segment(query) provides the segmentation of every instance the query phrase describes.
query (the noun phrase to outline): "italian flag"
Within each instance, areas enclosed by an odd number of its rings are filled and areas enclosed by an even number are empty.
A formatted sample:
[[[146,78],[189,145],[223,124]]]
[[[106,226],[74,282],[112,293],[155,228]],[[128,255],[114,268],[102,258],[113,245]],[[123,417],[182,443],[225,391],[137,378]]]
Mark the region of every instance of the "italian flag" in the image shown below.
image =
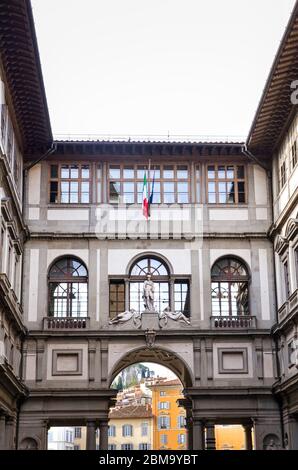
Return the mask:
[[[143,213],[144,217],[148,220],[149,214],[149,205],[148,188],[148,184],[146,171],[144,175],[143,186],[143,204],[142,202]]]

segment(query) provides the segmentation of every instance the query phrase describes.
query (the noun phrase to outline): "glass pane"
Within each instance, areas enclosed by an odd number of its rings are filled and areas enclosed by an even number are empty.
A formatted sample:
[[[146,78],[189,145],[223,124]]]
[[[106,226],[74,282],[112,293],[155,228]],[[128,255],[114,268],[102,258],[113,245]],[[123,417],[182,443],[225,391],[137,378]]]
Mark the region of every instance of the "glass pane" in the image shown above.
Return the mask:
[[[100,164],[97,168],[97,179],[101,179],[102,174],[101,173],[101,167]]]
[[[50,185],[50,201],[51,203],[55,203],[57,202],[58,192],[58,182],[51,182]]]
[[[70,177],[73,179],[78,179],[79,175],[79,170],[77,165],[72,165],[71,168],[70,173]]]
[[[133,179],[134,177],[134,168],[132,167],[124,167],[123,174],[123,178],[128,179]]]
[[[210,183],[209,181],[208,186],[208,192],[211,193],[215,193],[216,189],[214,188],[216,188],[215,183]]]
[[[61,203],[69,203],[69,194],[68,192],[66,193],[61,193]]]
[[[70,185],[70,191],[73,193],[77,193],[78,191],[78,182],[71,182]]]
[[[225,174],[225,166],[219,166],[218,169],[218,178],[221,179],[225,179],[226,175]]]
[[[90,173],[89,166],[87,165],[83,165],[82,168],[82,178],[85,179],[89,179]]]
[[[150,179],[153,180],[155,174],[155,179],[160,179],[160,168],[161,167],[157,166],[152,169],[151,168],[150,175]]]
[[[109,193],[110,201],[113,202],[117,202],[119,201],[120,191],[120,183],[112,182],[110,182],[110,188]]]
[[[177,169],[177,178],[180,179],[187,179],[188,177],[188,170],[187,166],[178,166]]]
[[[61,178],[69,178],[70,176],[69,166],[67,165],[62,165],[61,168]]]
[[[61,182],[61,192],[69,192],[69,182]]]
[[[245,203],[245,193],[238,193],[238,202],[241,203]]]
[[[216,203],[216,194],[214,193],[209,193],[208,196],[208,202],[211,203]]]
[[[227,194],[225,193],[219,193],[219,203],[223,203],[223,204],[227,203]]]
[[[227,178],[232,179],[234,179],[234,166],[228,166],[227,169]]]
[[[175,203],[175,194],[173,193],[164,193],[164,203],[167,204],[171,204]]]
[[[173,179],[174,177],[174,171],[173,166],[166,165],[165,167],[164,165],[163,173],[163,177],[166,179]]]
[[[111,178],[120,179],[120,167],[118,166],[112,166],[112,164],[109,168],[109,177]]]
[[[101,200],[101,183],[98,183],[97,186],[97,202],[99,202],[100,204]]]
[[[71,193],[70,196],[70,202],[73,203],[78,203],[78,193]]]
[[[196,178],[199,179],[200,177],[200,170],[199,166],[196,166]]]
[[[133,193],[134,191],[134,183],[123,183],[123,191],[124,193],[129,192]]]
[[[170,193],[174,193],[174,189],[175,189],[174,183],[164,183],[164,192]]]
[[[138,166],[137,169],[137,178],[139,179],[143,179],[144,177],[145,172],[146,168],[143,166]]]
[[[81,191],[84,192],[89,193],[89,182],[82,182],[81,185]]]
[[[238,192],[244,193],[245,191],[245,183],[243,182],[238,182]]]
[[[244,166],[237,166],[237,178],[240,179],[244,179]]]
[[[129,204],[133,204],[134,202],[134,193],[124,193],[123,196],[123,202]]]
[[[58,178],[58,165],[51,165],[51,178]]]
[[[177,183],[177,187],[178,193],[183,192],[183,193],[187,193],[188,191],[188,183]]]
[[[197,183],[196,185],[197,201],[198,202],[200,202],[200,183]]]
[[[222,193],[225,193],[226,191],[226,183],[218,183],[218,191]]]
[[[208,166],[208,178],[210,179],[214,179],[215,177],[215,167],[213,166]]]
[[[189,203],[189,197],[188,193],[178,193],[178,200],[177,202],[181,204],[185,204]]]
[[[89,203],[90,201],[89,193],[81,193],[81,202],[84,203]]]

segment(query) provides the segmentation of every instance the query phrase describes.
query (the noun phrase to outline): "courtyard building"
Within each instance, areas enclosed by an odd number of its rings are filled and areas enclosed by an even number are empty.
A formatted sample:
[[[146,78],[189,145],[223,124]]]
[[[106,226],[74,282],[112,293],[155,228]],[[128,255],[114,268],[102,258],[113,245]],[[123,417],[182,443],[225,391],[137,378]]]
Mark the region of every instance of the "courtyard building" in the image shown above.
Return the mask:
[[[56,427],[86,428],[86,448],[96,449],[96,432],[100,449],[108,449],[110,407],[114,406],[117,391],[111,387],[116,376],[131,364],[153,362],[167,367],[175,373],[184,388],[178,403],[186,418],[187,448],[196,450],[216,448],[216,426],[237,425],[243,428],[246,449],[298,449],[298,349],[297,328],[298,306],[298,118],[292,85],[298,78],[298,2],[295,7],[274,62],[246,142],[157,141],[128,139],[121,141],[53,141],[30,0],[2,0],[0,6],[0,362],[0,449],[47,449],[48,431]],[[142,215],[144,187],[152,197],[149,220]],[[133,424],[115,412],[114,418],[122,427]],[[137,416],[139,430],[144,419]],[[153,443],[144,438],[144,446]]]

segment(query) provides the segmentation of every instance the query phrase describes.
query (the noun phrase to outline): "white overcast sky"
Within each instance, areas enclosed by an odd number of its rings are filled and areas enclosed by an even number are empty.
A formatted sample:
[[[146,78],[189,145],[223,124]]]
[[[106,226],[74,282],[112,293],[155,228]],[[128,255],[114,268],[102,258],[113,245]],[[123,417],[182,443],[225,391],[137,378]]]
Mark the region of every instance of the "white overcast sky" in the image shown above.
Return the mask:
[[[246,136],[251,123],[277,49],[294,4],[294,0],[32,0],[44,78],[52,126],[54,134],[118,134],[135,135],[168,134],[239,136]]]

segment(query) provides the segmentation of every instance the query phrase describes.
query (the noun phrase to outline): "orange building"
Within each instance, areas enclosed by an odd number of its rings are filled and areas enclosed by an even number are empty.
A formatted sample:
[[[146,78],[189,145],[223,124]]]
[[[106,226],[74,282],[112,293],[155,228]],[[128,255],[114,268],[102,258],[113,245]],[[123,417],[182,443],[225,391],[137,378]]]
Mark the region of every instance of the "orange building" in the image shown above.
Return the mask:
[[[182,391],[182,386],[179,380],[161,380],[149,386],[152,391],[152,403],[153,425],[153,449],[158,450],[166,449],[179,450],[187,449],[187,433],[185,427],[185,410],[177,405],[177,400],[183,398]]]

